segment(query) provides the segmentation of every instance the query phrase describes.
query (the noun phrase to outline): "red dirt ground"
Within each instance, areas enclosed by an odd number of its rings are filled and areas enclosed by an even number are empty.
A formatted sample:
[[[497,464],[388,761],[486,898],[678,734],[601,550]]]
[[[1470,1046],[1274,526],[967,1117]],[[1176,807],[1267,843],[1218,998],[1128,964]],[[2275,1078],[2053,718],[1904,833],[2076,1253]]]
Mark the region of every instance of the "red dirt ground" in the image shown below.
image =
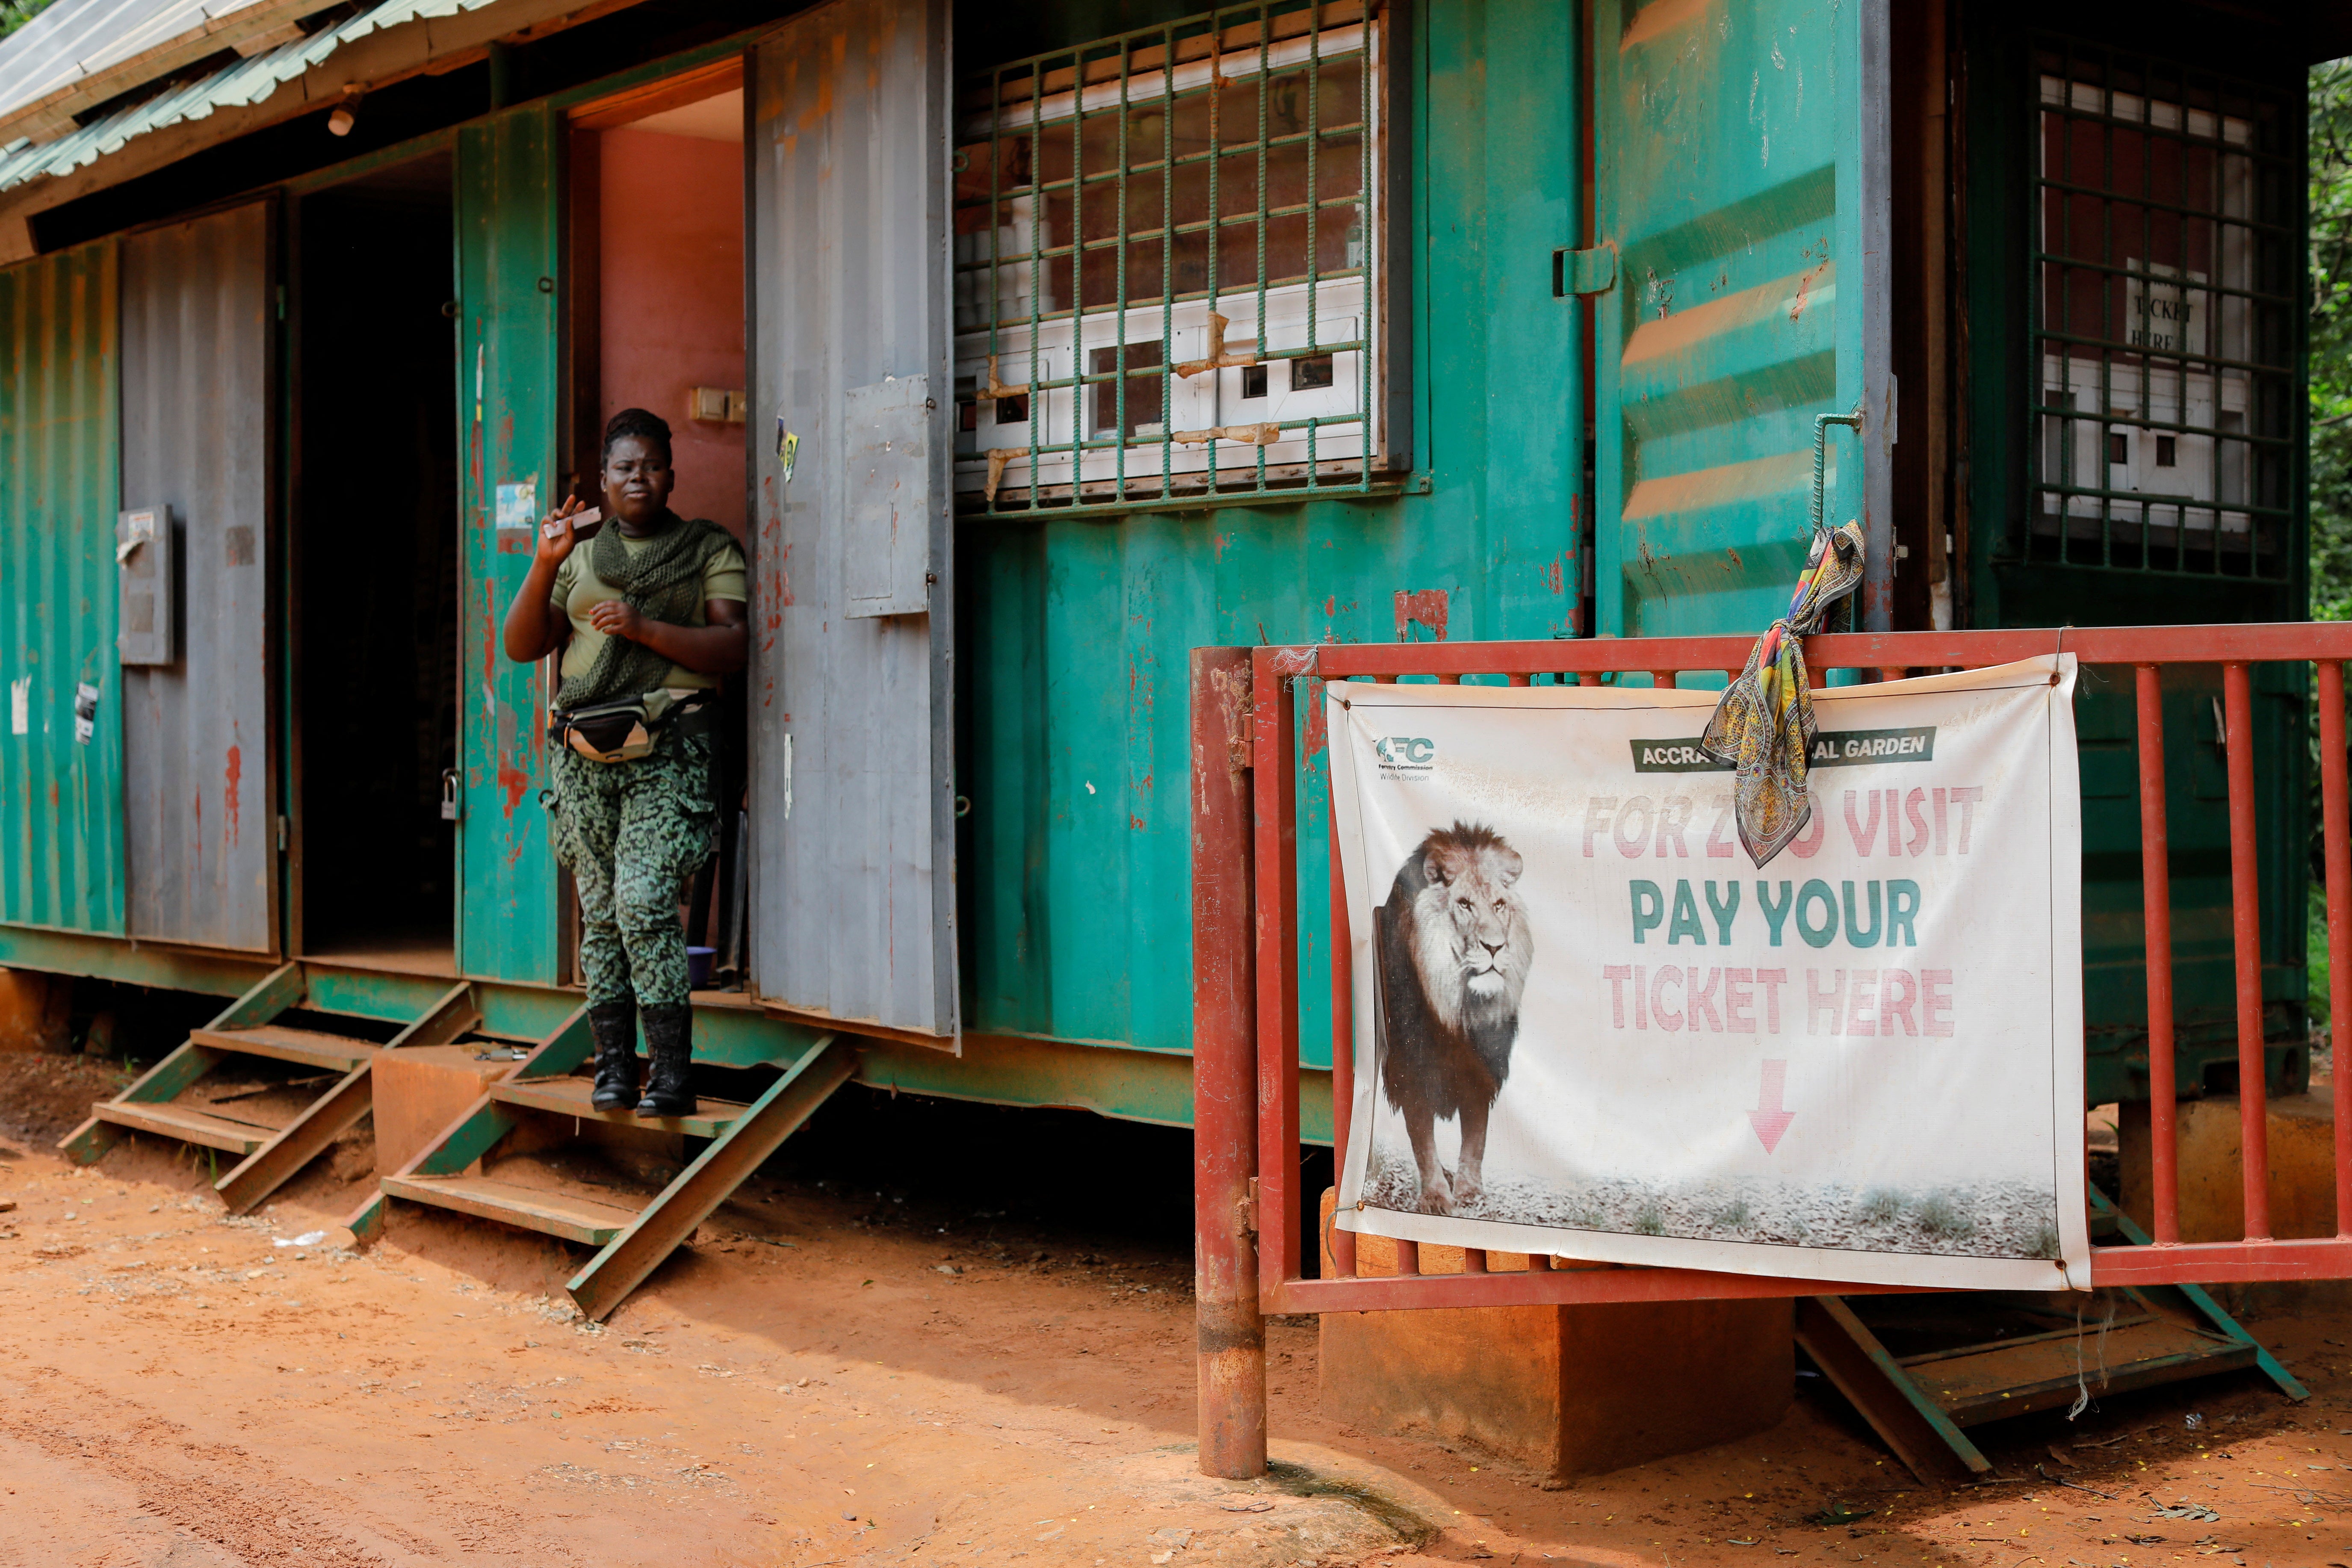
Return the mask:
[[[1312,1325],[1271,1326],[1276,1474],[1250,1484],[1204,1480],[1193,1469],[1190,1258],[1162,1243],[1083,1244],[958,1209],[762,1179],[747,1189],[601,1330],[578,1323],[560,1290],[579,1253],[473,1222],[401,1211],[388,1243],[367,1254],[283,1243],[344,1213],[373,1167],[363,1142],[337,1151],[254,1220],[226,1217],[187,1152],[134,1139],[87,1171],[51,1157],[55,1118],[107,1088],[104,1068],[14,1062],[0,1073],[0,1112],[23,1136],[0,1147],[0,1563],[83,1565],[718,1564],[1223,1565],[1495,1563],[1706,1568],[1763,1563],[2128,1568],[2200,1561],[2281,1568],[2352,1561],[2352,1312],[2273,1314],[2258,1327],[2315,1394],[2295,1407],[2248,1374],[2113,1399],[2078,1424],[2032,1417],[1990,1434],[2001,1479],[1951,1492],[1916,1487],[1832,1399],[1805,1396],[1776,1429],[1740,1443],[1546,1491],[1511,1465],[1454,1445],[1355,1433],[1318,1415]],[[2151,1500],[2204,1503],[2219,1522],[2155,1518]]]

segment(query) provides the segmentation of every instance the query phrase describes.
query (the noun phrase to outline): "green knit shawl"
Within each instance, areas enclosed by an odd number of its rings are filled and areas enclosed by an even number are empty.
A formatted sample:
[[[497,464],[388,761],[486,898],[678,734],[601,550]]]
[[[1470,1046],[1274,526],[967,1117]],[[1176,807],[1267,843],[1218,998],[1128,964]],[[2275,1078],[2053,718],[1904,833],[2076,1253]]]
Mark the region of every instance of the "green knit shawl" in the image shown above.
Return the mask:
[[[710,560],[734,542],[726,530],[707,520],[682,520],[670,513],[667,521],[643,548],[632,552],[623,542],[617,520],[613,520],[588,542],[590,563],[598,578],[619,592],[623,600],[649,618],[681,626],[691,624]],[[558,702],[566,710],[642,694],[661,688],[674,661],[634,639],[608,637],[590,668],[581,676],[561,681]]]

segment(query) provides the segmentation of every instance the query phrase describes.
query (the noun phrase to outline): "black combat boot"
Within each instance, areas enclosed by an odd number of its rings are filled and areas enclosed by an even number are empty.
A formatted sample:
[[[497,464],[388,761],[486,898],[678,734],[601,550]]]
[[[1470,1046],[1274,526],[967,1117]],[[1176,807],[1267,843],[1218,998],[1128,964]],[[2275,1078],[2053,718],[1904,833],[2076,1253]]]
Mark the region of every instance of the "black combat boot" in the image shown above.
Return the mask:
[[[589,1017],[595,1046],[593,1107],[601,1112],[628,1110],[638,1090],[638,1066],[635,1053],[637,1008],[634,998],[627,998],[591,1006]]]
[[[642,1118],[681,1117],[694,1113],[698,1101],[691,1086],[691,1007],[685,1004],[645,1006],[643,1016],[650,1065],[644,1097],[637,1104],[636,1114]]]

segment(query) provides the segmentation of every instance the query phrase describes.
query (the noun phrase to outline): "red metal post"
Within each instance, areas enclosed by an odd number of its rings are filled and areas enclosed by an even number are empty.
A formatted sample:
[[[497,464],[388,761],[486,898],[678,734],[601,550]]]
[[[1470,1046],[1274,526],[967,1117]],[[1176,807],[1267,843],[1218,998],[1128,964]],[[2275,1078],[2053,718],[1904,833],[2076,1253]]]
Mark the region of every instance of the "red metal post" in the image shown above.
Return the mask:
[[[2352,805],[2347,796],[2343,665],[2325,658],[2318,663],[2319,714],[2328,949],[2330,963],[2330,1036],[2339,1042],[2352,1012],[2352,822],[2347,822]],[[2337,1089],[2334,1121],[2336,1192],[2339,1237],[2352,1237],[2352,1109],[2342,1088]],[[2340,1066],[2336,1079],[2344,1083]]]
[[[2224,709],[2233,915],[2245,1238],[2252,1240],[2270,1238],[2263,1025],[2255,810],[2252,773],[2250,673],[2246,662],[2224,664]]]
[[[1329,920],[1331,1047],[1330,1090],[1336,1183],[1347,1162],[1354,1090],[1354,1029],[1352,1016],[1352,962],[1350,920],[1342,869],[1336,809],[1328,818],[1330,850],[1330,904]],[[1335,1226],[1330,1241],[1336,1274],[1342,1279],[1356,1275],[1356,1236]]]
[[[2152,663],[2136,667],[2145,942],[2154,1240],[2161,1246],[2178,1243],[2177,1100],[2172,955],[2168,878],[2168,841],[2160,668]]]
[[[1264,1331],[1250,1191],[1257,1160],[1256,1019],[1253,836],[1249,771],[1251,655],[1247,648],[1194,648],[1190,668],[1196,1252],[1197,1385],[1200,1468],[1210,1476],[1243,1479],[1265,1473],[1266,1454],[1266,1394]]]
[[[1255,883],[1262,908],[1256,929],[1257,1089],[1259,1099],[1256,1221],[1261,1296],[1301,1275],[1298,1111],[1299,1079],[1297,805],[1297,736],[1293,677],[1305,671],[1292,650],[1261,647],[1254,650],[1252,700]]]

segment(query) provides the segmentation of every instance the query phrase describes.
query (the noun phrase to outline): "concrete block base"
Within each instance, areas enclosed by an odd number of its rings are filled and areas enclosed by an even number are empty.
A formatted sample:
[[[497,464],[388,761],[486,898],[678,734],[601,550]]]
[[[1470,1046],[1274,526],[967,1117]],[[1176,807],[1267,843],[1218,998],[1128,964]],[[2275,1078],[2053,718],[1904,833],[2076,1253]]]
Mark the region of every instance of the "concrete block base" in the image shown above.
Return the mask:
[[[1465,1441],[1551,1478],[1570,1479],[1733,1441],[1777,1425],[1790,1403],[1794,1380],[1792,1303],[1786,1300],[1461,1309],[1323,1314],[1320,1331],[1321,1401],[1326,1413],[1362,1429]],[[1358,1237],[1359,1274],[1394,1273],[1394,1246],[1381,1237]],[[1423,1246],[1423,1273],[1459,1272],[1460,1250]],[[1525,1257],[1496,1253],[1488,1258],[1492,1272],[1524,1270]],[[1329,1197],[1326,1195],[1327,1269]]]
[[[378,1054],[371,1071],[378,1175],[395,1173],[476,1102],[490,1084],[511,1068],[512,1063],[476,1061],[474,1045],[405,1047]]]
[[[2267,1108],[2272,1232],[2278,1239],[2321,1237],[2336,1235],[2332,1086],[2321,1085],[2305,1095],[2270,1100]],[[2179,1166],[2179,1239],[2184,1242],[2235,1241],[2243,1235],[2241,1104],[2237,1096],[2179,1101],[2175,1118]],[[2151,1226],[2153,1205],[2148,1103],[2128,1101],[2120,1107],[2119,1134],[2123,1210],[2144,1228]]]

